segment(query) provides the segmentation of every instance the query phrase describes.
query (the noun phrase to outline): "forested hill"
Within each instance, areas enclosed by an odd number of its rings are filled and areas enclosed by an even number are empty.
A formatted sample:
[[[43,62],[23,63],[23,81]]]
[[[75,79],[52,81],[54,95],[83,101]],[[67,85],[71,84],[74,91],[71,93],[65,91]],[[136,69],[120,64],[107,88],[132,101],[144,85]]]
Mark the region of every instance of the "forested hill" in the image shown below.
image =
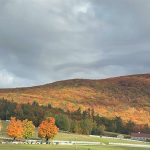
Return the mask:
[[[78,109],[80,107],[81,109],[94,108],[95,112],[103,116],[109,117],[120,116],[124,121],[131,120],[139,124],[150,124],[150,74],[143,74],[139,75],[135,75],[119,77],[100,80],[79,79],[75,79],[55,82],[50,84],[39,86],[25,88],[5,89],[0,89],[0,98],[4,98],[10,100],[20,103],[31,103],[36,100],[39,104],[44,105],[50,104],[54,107],[61,108],[65,110],[70,110],[70,111]]]

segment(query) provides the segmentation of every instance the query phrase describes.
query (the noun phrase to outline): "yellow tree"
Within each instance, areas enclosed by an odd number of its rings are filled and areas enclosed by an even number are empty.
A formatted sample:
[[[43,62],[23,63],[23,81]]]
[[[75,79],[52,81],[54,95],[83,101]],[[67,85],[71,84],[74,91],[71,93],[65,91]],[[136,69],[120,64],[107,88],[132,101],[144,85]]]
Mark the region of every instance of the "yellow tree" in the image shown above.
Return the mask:
[[[23,120],[23,137],[26,139],[33,137],[35,133],[35,126],[34,126],[32,121],[28,121],[27,119],[25,120]]]
[[[17,138],[22,138],[23,136],[23,125],[21,121],[16,119],[15,117],[11,117],[10,123],[8,125],[7,130],[7,134],[15,140]]]
[[[49,139],[53,139],[56,134],[57,134],[59,129],[57,127],[55,124],[55,119],[52,117],[48,118],[46,120],[42,121],[42,122],[39,126],[38,132],[38,136],[41,138],[45,138],[46,140],[46,142],[47,144]]]

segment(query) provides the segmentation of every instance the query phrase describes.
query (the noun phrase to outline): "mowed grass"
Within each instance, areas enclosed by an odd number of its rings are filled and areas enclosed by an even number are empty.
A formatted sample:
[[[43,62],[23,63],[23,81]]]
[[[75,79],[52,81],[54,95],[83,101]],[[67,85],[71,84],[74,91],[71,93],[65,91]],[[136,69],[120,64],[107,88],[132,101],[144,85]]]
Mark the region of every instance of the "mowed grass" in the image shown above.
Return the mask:
[[[120,139],[106,138],[96,137],[92,137],[88,135],[82,135],[78,134],[66,133],[59,132],[54,139],[55,140],[70,141],[84,141],[95,142],[99,142],[107,144],[110,142],[117,143],[121,143],[136,144],[144,144],[144,142],[135,141],[127,140]],[[8,137],[6,130],[8,123],[9,122],[3,121],[2,120],[3,126],[2,131],[0,133],[0,137]],[[35,135],[33,138],[37,139],[38,137],[37,129],[36,128]],[[146,143],[146,144],[150,144],[150,143]]]
[[[76,145],[78,146],[72,145],[73,146],[65,145],[26,145],[16,144],[18,145],[12,144],[0,144],[0,150],[35,150],[148,150],[148,148],[139,148],[135,147],[115,146],[107,145],[101,146],[103,145],[95,146],[82,146]],[[71,134],[67,133],[62,133],[60,132],[55,138],[54,140],[74,141],[84,141],[97,142],[101,142],[107,144],[110,142],[117,143],[122,143],[139,144],[144,144],[144,142],[133,141],[117,139],[112,139],[96,137],[92,137],[87,135]],[[0,131],[0,136],[7,137],[8,137],[6,131],[7,126],[8,122],[4,121],[3,122],[3,128],[1,132]],[[37,130],[36,128],[36,133],[34,138],[38,138],[37,135]]]
[[[126,147],[110,146],[74,146],[76,145],[71,146],[67,146],[53,145],[19,145],[3,144],[5,145],[0,145],[0,150],[148,150],[148,148],[144,148],[130,147]]]
[[[80,141],[86,141],[95,142],[99,142],[107,144],[111,142],[114,143],[120,143],[135,144],[145,144],[144,142],[139,141],[135,141],[127,139],[127,140],[112,138],[108,138],[94,137],[87,135],[72,134],[62,133],[58,133],[58,135],[53,139],[56,140],[60,140],[73,141],[77,141],[75,140]],[[150,143],[145,143],[148,144],[150,144]]]

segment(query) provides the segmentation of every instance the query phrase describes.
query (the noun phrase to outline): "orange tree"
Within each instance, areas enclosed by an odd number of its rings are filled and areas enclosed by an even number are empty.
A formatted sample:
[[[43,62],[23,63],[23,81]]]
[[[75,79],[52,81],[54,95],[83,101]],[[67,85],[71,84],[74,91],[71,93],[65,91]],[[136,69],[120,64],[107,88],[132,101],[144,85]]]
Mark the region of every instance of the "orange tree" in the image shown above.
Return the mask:
[[[2,129],[2,121],[0,119],[0,132]]]
[[[16,119],[15,117],[11,117],[10,123],[8,125],[7,130],[7,134],[15,140],[17,138],[22,138],[23,134],[23,125],[21,121]]]
[[[42,121],[42,122],[39,126],[38,132],[38,136],[41,138],[45,138],[46,140],[46,142],[47,144],[49,139],[53,139],[56,134],[57,134],[59,129],[57,127],[55,124],[55,119],[52,117],[48,118],[46,120]]]

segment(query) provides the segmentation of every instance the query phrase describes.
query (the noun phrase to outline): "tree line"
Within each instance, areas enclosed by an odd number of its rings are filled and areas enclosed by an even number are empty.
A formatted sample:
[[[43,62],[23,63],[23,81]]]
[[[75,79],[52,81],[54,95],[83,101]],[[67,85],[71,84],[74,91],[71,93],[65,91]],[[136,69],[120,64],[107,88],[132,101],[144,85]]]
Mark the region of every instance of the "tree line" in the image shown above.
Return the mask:
[[[104,117],[103,117],[99,115],[94,112],[94,109],[88,109],[83,111],[79,108],[76,110],[72,112],[68,111],[65,111],[59,108],[55,108],[53,107],[49,104],[44,106],[45,105],[39,105],[36,101],[31,104],[27,103],[28,104],[19,104],[13,101],[8,101],[4,99],[0,99],[0,119],[5,120],[10,120],[11,117],[15,117],[20,120],[26,120],[26,119],[33,122],[34,127],[39,127],[39,126],[43,120],[50,116],[51,117],[55,118],[56,122],[56,126],[61,130],[74,133],[85,134],[92,134],[97,135],[104,134],[104,131],[115,132],[125,134],[129,134],[132,132],[141,132],[150,133],[150,127],[147,125],[137,125],[133,122],[130,120],[127,122],[123,122],[123,120],[119,117],[115,117],[111,119]]]

